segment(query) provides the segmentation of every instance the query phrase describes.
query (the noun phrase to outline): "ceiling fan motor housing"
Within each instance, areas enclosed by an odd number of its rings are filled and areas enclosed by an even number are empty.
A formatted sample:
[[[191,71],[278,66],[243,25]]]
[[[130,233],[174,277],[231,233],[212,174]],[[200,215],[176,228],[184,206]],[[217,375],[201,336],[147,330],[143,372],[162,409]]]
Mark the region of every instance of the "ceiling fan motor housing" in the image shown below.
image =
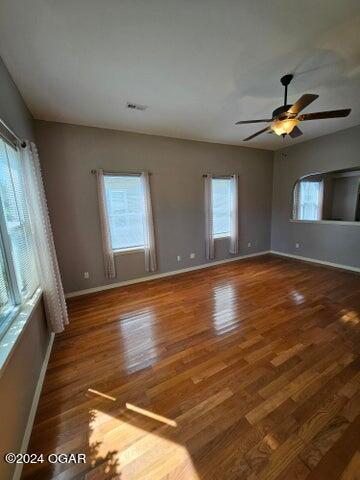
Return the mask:
[[[272,113],[272,118],[274,119],[276,118],[280,120],[283,119],[291,118],[295,115],[288,114],[287,112],[291,107],[293,105],[282,105],[274,110]]]
[[[280,81],[283,86],[288,86],[293,78],[294,77],[293,74],[287,74],[282,77],[281,77]]]

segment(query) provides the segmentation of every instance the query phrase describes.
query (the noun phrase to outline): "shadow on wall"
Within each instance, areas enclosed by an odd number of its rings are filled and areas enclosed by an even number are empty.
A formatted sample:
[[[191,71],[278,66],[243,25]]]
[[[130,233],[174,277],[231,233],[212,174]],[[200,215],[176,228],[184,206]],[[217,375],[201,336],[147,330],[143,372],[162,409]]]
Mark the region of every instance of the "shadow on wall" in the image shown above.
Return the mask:
[[[322,33],[313,41],[311,46],[284,54],[250,68],[244,69],[243,62],[238,62],[234,69],[234,79],[235,91],[225,99],[224,109],[233,113],[234,118],[249,114],[248,109],[249,104],[253,105],[253,112],[262,116],[266,112],[270,112],[282,102],[282,91],[279,80],[281,76],[287,73],[294,73],[294,79],[289,92],[290,96],[322,89],[329,89],[333,91],[341,89],[343,99],[347,89],[358,89],[360,74],[360,58],[358,50],[358,33],[360,29],[360,18],[356,17],[337,27]],[[242,85],[251,85],[245,90]],[[347,39],[347,42],[339,41],[339,39]]]

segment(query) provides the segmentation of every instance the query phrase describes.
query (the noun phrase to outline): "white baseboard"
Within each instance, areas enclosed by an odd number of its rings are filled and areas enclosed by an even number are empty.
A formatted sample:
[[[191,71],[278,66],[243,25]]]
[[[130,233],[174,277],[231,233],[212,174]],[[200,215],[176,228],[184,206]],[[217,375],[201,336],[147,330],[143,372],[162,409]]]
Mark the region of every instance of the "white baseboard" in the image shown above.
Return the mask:
[[[33,399],[27,423],[22,442],[19,453],[23,454],[27,452],[29,442],[39,401],[46,372],[52,348],[54,340],[55,334],[51,332],[50,337],[47,349],[39,376]],[[23,465],[21,464],[16,464],[15,470],[13,475],[12,480],[19,480],[21,476]]]
[[[344,265],[326,261],[311,258],[298,255],[291,254],[278,251],[271,250],[270,253],[275,255],[292,258],[295,259],[304,261],[318,264],[332,267],[351,271],[356,272],[360,272],[360,268],[347,265]]]
[[[130,280],[128,280],[101,286],[77,291],[70,292],[65,295],[66,298],[70,298],[91,293],[94,293],[114,288],[121,287],[144,282],[158,279],[169,276],[172,276],[192,271],[211,267],[217,265],[249,258],[253,257],[260,256],[270,253],[270,251],[264,251],[256,253],[249,254],[217,261],[177,270],[168,272],[151,275]]]

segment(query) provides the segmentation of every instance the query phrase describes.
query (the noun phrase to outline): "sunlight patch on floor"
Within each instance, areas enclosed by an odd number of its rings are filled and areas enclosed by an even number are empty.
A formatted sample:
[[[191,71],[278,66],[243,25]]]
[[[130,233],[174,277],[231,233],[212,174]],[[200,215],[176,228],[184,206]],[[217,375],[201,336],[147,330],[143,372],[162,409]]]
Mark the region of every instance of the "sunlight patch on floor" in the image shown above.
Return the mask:
[[[153,413],[149,411],[133,405],[129,403],[126,403],[126,408],[135,412],[153,419],[166,424],[170,426],[175,427],[177,426],[177,423],[173,420],[167,418],[163,416]]]
[[[91,419],[89,427],[89,445],[93,455],[93,467],[101,462],[103,470],[107,468],[124,480],[131,480],[145,478],[149,479],[174,478],[185,478],[189,480],[200,480],[194,467],[190,455],[185,447],[173,440],[175,431],[174,426],[163,422],[159,423],[159,418],[172,421],[161,416],[135,406],[136,410],[128,409],[118,417],[114,417],[97,409],[90,410]],[[138,415],[138,410],[152,415]]]
[[[341,322],[347,324],[355,325],[359,324],[360,321],[359,316],[357,312],[352,310],[343,309],[342,312],[341,310],[342,315],[340,318]]]
[[[116,398],[98,391],[94,389],[90,388],[88,388],[88,392],[90,393],[112,401],[116,401]]]

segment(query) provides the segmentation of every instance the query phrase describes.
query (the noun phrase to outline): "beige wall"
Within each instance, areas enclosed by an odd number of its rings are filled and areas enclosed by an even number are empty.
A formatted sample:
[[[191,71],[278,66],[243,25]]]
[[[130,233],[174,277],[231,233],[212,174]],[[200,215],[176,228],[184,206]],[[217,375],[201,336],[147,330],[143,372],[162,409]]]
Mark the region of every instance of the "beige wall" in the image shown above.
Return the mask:
[[[102,257],[96,185],[95,177],[90,173],[91,169],[101,167],[107,170],[120,172],[147,170],[151,172],[151,185],[158,255],[159,272],[173,271],[206,263],[204,252],[204,225],[203,174],[210,173],[222,175],[239,173],[239,204],[240,256],[270,249],[270,236],[273,152],[262,150],[184,140],[48,122],[35,121],[35,132],[40,154],[46,192],[61,272],[66,292],[75,291],[145,276],[143,253],[134,253],[116,257],[117,278],[111,282],[105,278]],[[229,257],[227,240],[216,240],[216,260],[224,259]],[[89,272],[90,278],[84,280],[84,272]],[[190,259],[190,253],[196,253],[196,259]],[[252,241],[252,247],[248,248],[247,243]],[[177,263],[178,254],[183,258]]]
[[[45,323],[43,306],[40,302],[25,328],[0,376],[0,480],[6,480],[11,478],[14,469],[14,465],[7,465],[3,460],[3,453],[7,451],[18,452],[21,445],[39,375],[43,362],[50,337]],[[20,137],[29,139],[33,138],[32,125],[32,119],[18,91],[0,58],[0,116]]]
[[[0,427],[1,431],[0,440],[0,476],[2,480],[10,479],[15,466],[6,464],[3,460],[5,452],[19,452],[29,415],[30,409],[49,340],[49,336],[45,326],[44,309],[41,301],[39,306],[33,311],[26,328],[11,354],[0,379]]]

